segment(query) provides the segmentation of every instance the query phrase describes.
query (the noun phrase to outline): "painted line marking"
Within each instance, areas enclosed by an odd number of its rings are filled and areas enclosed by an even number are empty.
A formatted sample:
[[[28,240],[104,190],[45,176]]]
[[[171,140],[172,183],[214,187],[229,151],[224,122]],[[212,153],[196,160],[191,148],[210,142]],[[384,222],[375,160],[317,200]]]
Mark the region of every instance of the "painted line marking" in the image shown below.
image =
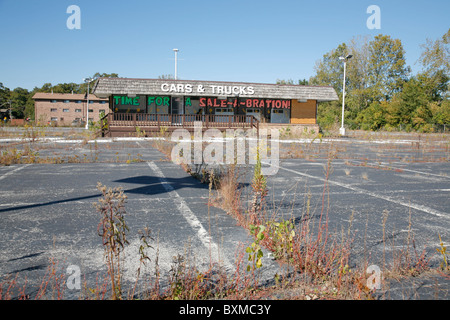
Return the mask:
[[[181,213],[190,226],[196,231],[198,237],[202,243],[206,248],[210,250],[211,256],[212,259],[223,262],[226,269],[230,271],[234,271],[234,267],[228,260],[225,256],[221,257],[219,255],[219,248],[217,244],[213,241],[211,237],[198,219],[192,211],[184,200],[168,182],[166,178],[160,168],[153,162],[147,162],[148,165],[153,171],[159,179],[162,185],[169,195],[174,201],[176,204],[178,209]]]
[[[13,174],[14,173],[25,168],[26,167],[27,167],[31,164],[27,164],[20,166],[11,171],[10,171],[6,173],[1,176],[0,175],[0,180],[2,180],[6,177]]]
[[[430,208],[426,206],[403,201],[394,199],[388,196],[382,195],[366,190],[356,187],[351,186],[346,184],[330,180],[327,180],[329,184],[349,189],[357,193],[367,195],[390,202],[427,213],[433,215],[443,218],[450,219],[450,216],[446,213]],[[318,177],[308,174],[304,173],[294,170],[285,168],[278,166],[278,168],[283,170],[303,176],[313,179],[319,180],[325,182],[326,179]]]
[[[380,164],[376,163],[367,163],[367,165],[374,166],[384,167],[386,168],[402,170],[403,171],[415,173],[425,175],[434,176],[442,178],[450,179],[450,176],[448,176],[436,174],[420,171],[409,169],[402,168],[400,167],[396,167],[389,165]],[[349,162],[353,162],[364,163],[364,162],[356,160],[349,160]]]

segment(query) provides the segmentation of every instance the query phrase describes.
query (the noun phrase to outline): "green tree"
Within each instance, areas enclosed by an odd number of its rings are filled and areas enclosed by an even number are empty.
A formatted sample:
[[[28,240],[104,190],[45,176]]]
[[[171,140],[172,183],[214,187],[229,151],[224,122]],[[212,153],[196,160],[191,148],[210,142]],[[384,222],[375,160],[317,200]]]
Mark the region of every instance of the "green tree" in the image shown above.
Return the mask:
[[[430,109],[433,115],[432,121],[434,124],[438,124],[442,125],[446,124],[449,125],[450,123],[450,100],[444,100],[443,102],[439,104],[435,103],[435,102],[430,104]]]
[[[427,39],[426,43],[421,46],[423,50],[418,61],[422,66],[422,70],[418,77],[422,81],[428,95],[430,95],[433,101],[440,101],[449,96],[450,86],[450,28],[441,38],[434,41]]]
[[[293,79],[283,80],[285,79],[277,79],[276,82],[276,84],[281,84],[294,85],[296,84]],[[299,85],[308,85],[309,83],[310,82],[306,79],[299,79],[297,83]]]
[[[12,114],[14,118],[20,118],[20,119],[24,118],[24,113],[25,109],[29,96],[29,91],[26,89],[20,87],[16,87],[11,93],[12,107]]]
[[[381,102],[374,102],[368,107],[358,114],[356,121],[360,125],[362,130],[378,130],[383,128],[386,124],[386,115],[387,111],[386,106],[388,104],[385,100]]]
[[[386,114],[387,122],[392,126],[405,125],[413,126],[417,129],[423,125],[430,122],[432,115],[429,105],[430,101],[420,81],[414,77],[405,83],[401,92],[397,93],[389,104],[387,116]]]
[[[104,77],[107,78],[117,78],[120,76],[116,73],[110,73],[112,74],[104,73],[100,73],[98,72],[96,73],[91,77],[95,79]]]
[[[82,93],[81,88],[81,84],[71,83],[61,83],[52,87],[53,94],[54,93]]]
[[[342,63],[339,59],[340,56],[346,56],[348,53],[348,48],[346,44],[342,42],[337,48],[332,50],[324,55],[321,60],[317,61],[314,67],[316,74],[308,80],[311,85],[320,85],[333,86],[333,87],[339,95],[342,93],[342,88],[343,74],[344,68]],[[349,77],[346,82],[349,82]]]
[[[387,35],[378,35],[369,44],[368,86],[372,88],[373,96],[374,101],[388,101],[392,98],[394,94],[401,91],[403,85],[407,80],[410,74],[411,70],[409,66],[406,66],[405,53],[401,41],[398,39],[393,39]]]
[[[390,106],[381,102],[391,100],[395,94],[401,92],[403,85],[408,79],[410,70],[405,61],[405,53],[400,39],[392,39],[388,36],[379,35],[371,39],[367,37],[356,37],[347,43],[343,43],[323,56],[315,65],[316,74],[310,78],[310,84],[317,85],[330,85],[334,87],[339,97],[339,101],[319,104],[318,121],[321,126],[328,126],[333,119],[339,119],[342,100],[343,64],[339,57],[349,54],[354,56],[346,63],[346,77],[345,123],[351,127],[357,128],[363,122],[366,128],[380,129],[384,123],[380,117],[387,115]],[[367,108],[371,109],[364,112]]]
[[[7,103],[10,98],[10,89],[6,87],[4,87],[3,83],[0,82],[0,104],[2,104]]]

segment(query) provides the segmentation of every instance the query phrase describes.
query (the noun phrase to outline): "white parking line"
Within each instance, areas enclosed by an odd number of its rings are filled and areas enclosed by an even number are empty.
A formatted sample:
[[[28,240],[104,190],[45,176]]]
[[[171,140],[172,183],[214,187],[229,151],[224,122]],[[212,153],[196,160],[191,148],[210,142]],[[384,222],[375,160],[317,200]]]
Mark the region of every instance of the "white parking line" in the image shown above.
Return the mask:
[[[234,267],[228,260],[225,256],[220,257],[218,245],[212,240],[210,236],[201,223],[192,211],[184,200],[174,189],[168,182],[162,171],[160,169],[154,162],[147,162],[148,165],[153,171],[159,179],[162,185],[165,189],[170,197],[173,199],[176,204],[178,209],[183,216],[191,227],[197,232],[197,235],[202,243],[206,248],[210,250],[211,258],[217,261],[222,262],[226,269],[230,271],[234,271]]]
[[[408,202],[401,201],[388,196],[379,194],[366,190],[346,184],[334,181],[328,180],[328,184],[339,186],[353,191],[357,193],[367,195],[390,202],[413,209],[417,210],[433,215],[443,218],[450,219],[450,214],[446,213],[421,205]],[[280,169],[306,177],[313,179],[319,180],[325,182],[326,179],[301,172],[294,170],[285,168],[278,166]]]
[[[0,175],[0,180],[2,180],[6,177],[13,174],[14,173],[25,168],[26,167],[30,165],[31,164],[27,164],[20,166],[15,169],[11,171],[9,171],[1,176]]]
[[[393,166],[389,165],[374,163],[367,163],[367,165],[373,166],[377,166],[392,169],[396,169],[408,172],[416,173],[418,174],[432,176],[443,178],[450,179],[450,176],[448,176],[426,172],[414,170],[398,167]],[[350,160],[347,162],[356,162],[361,164],[365,162],[354,160]]]

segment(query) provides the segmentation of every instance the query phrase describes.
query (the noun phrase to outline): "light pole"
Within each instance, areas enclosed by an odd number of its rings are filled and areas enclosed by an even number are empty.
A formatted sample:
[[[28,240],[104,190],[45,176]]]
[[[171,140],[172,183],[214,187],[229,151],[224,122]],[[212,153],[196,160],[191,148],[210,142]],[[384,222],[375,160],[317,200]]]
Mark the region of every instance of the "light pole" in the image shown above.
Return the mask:
[[[345,135],[344,120],[344,114],[345,96],[345,89],[346,71],[346,64],[348,60],[352,58],[352,55],[350,54],[345,57],[339,57],[340,60],[344,61],[344,70],[343,89],[343,93],[342,110],[342,114],[341,127],[339,131],[340,135],[344,136]]]
[[[175,70],[174,79],[177,80],[177,54],[179,50],[180,49],[174,48],[173,50],[175,54]]]
[[[86,118],[86,122],[85,129],[87,130],[89,127],[89,116],[88,118],[89,112],[89,87],[90,83],[93,79],[89,77],[82,80],[85,82],[87,82],[88,87],[87,88],[87,101]]]

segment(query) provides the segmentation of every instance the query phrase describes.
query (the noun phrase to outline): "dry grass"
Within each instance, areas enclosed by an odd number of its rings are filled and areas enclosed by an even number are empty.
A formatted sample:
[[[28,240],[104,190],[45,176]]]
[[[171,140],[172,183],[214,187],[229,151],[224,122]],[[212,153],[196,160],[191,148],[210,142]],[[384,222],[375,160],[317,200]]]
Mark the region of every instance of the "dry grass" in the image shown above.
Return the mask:
[[[210,196],[209,203],[218,206],[234,217],[239,225],[249,229],[257,227],[264,231],[262,236],[255,240],[269,250],[280,264],[286,267],[286,274],[275,274],[273,286],[258,286],[255,272],[246,272],[248,247],[243,246],[238,252],[235,259],[236,272],[230,275],[225,273],[220,266],[211,264],[209,269],[200,271],[192,257],[196,255],[189,251],[175,257],[166,279],[167,287],[161,288],[162,281],[158,263],[160,247],[156,244],[150,257],[156,264],[152,275],[141,275],[141,279],[145,279],[143,286],[137,289],[137,281],[131,290],[121,292],[122,299],[260,299],[264,298],[277,299],[374,299],[373,293],[367,282],[369,276],[366,272],[369,262],[365,260],[359,267],[350,267],[354,234],[352,229],[353,213],[350,217],[347,229],[331,230],[329,223],[330,207],[328,178],[332,170],[332,161],[341,157],[342,146],[316,144],[300,147],[294,143],[288,146],[289,157],[305,157],[305,152],[312,153],[311,157],[324,157],[328,160],[324,171],[325,179],[319,209],[313,209],[308,194],[300,194],[305,200],[301,217],[296,219],[286,219],[266,210],[265,197],[260,197],[259,205],[245,208],[242,200],[241,175],[237,167],[233,165],[215,182],[213,174],[201,175],[205,183],[210,183]],[[397,243],[386,233],[389,215],[386,210],[382,215],[383,275],[395,279],[420,275],[430,271],[425,251],[418,251],[412,230],[411,216],[409,221],[408,234],[405,243]],[[26,294],[26,283],[19,285],[17,277],[0,281],[0,299],[64,299],[65,275],[57,272],[57,263],[52,260],[36,296],[32,297]],[[108,283],[108,277],[97,276],[96,286],[92,288],[85,283],[79,299],[109,299],[115,291]],[[2,164],[13,163],[19,159],[26,159],[25,154],[29,157],[33,153],[32,149],[18,155],[18,151],[9,151],[3,156]],[[163,140],[156,140],[155,146],[169,157],[173,145]],[[411,147],[430,151],[428,144],[433,142],[421,140],[419,144]],[[386,255],[389,249],[392,256],[392,263],[388,265],[386,261]],[[257,186],[253,180],[252,191],[261,191],[261,185]],[[367,173],[362,173],[362,178],[368,180]],[[345,174],[350,176],[351,170],[345,169]],[[425,151],[417,155],[423,159]],[[443,272],[448,273],[448,264]],[[380,149],[377,154],[383,154]],[[444,262],[447,258],[444,252]],[[448,145],[444,151],[448,152]]]

